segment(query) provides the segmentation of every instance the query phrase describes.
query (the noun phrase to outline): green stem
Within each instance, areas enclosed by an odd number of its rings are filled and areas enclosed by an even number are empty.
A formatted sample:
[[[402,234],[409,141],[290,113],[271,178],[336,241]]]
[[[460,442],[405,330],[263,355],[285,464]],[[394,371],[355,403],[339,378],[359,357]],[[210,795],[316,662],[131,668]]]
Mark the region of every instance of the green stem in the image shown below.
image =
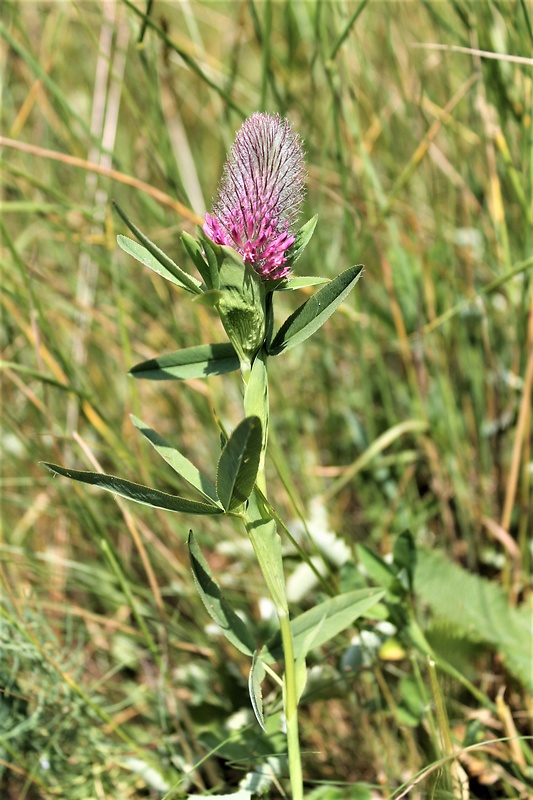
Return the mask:
[[[281,554],[281,543],[274,520],[267,516],[255,492],[250,499],[247,513],[244,519],[247,531],[268,589],[275,606],[280,626],[284,658],[284,684],[283,701],[286,720],[289,772],[292,800],[303,800],[303,781],[298,724],[298,692],[293,640],[286,595]]]
[[[276,523],[266,507],[258,492],[254,491],[250,497],[244,521],[267,587],[275,606],[280,626],[284,658],[283,700],[286,723],[289,771],[292,800],[303,800],[303,782],[298,723],[298,691],[293,639],[290,621],[281,551],[281,541],[276,529]],[[267,445],[269,410],[266,353],[262,350],[255,359],[250,373],[242,376],[245,386],[244,404],[246,416],[257,415],[263,424],[263,444],[260,464],[256,480],[256,487],[266,499],[265,453]]]
[[[256,479],[256,485],[260,491],[261,491],[265,498],[267,497],[266,478],[265,467],[263,457],[261,460],[258,471]]]
[[[285,664],[284,685],[284,703],[286,723],[290,781],[292,793],[292,800],[303,800],[303,778],[299,738],[298,717],[298,697],[296,681],[296,674],[292,632],[288,613],[281,614],[277,612],[280,625]]]

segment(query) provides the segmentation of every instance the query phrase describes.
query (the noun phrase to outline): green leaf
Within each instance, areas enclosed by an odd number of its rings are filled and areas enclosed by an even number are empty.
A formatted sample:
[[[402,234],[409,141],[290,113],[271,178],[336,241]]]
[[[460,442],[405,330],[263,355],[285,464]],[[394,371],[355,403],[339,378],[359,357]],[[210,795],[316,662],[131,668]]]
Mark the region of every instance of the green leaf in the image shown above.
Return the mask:
[[[216,310],[218,304],[223,297],[223,292],[219,289],[207,289],[203,294],[198,296],[194,298],[193,302],[198,304],[203,305]]]
[[[202,473],[183,455],[176,449],[172,447],[160,436],[144,422],[132,415],[129,416],[135,426],[152,445],[155,449],[170,466],[205,498],[210,503],[216,506],[220,509],[222,508],[218,500],[215,487],[209,479]]]
[[[304,656],[305,649],[304,647],[302,653],[295,659],[295,671],[296,697],[297,703],[299,702],[306,686],[308,675],[305,654]]]
[[[357,544],[356,549],[358,560],[370,578],[379,586],[391,591],[397,579],[396,572],[378,555],[369,548],[364,545]]]
[[[304,658],[310,650],[320,646],[333,638],[352,624],[359,617],[379,602],[384,595],[384,591],[373,589],[363,589],[344,593],[329,599],[298,616],[291,621],[294,643],[294,653],[295,659]],[[267,663],[281,660],[283,656],[281,636],[278,632],[262,651],[261,658]]]
[[[234,348],[230,343],[221,343],[196,346],[184,349],[139,363],[130,370],[130,374],[136,378],[154,380],[183,380],[193,378],[199,378],[228,373],[239,368],[240,363]]]
[[[171,272],[142,245],[122,235],[117,235],[117,243],[122,250],[133,257],[142,264],[155,272],[159,275],[175,285],[190,292],[192,290]]]
[[[349,293],[358,281],[362,271],[363,266],[356,266],[350,268],[339,275],[304,303],[292,314],[285,321],[277,333],[269,348],[269,354],[278,355],[304,341],[323,325]]]
[[[205,234],[202,228],[198,227],[197,232],[205,254],[205,258],[207,263],[213,289],[218,289],[220,286],[219,271],[219,267],[216,254],[211,246],[213,243]]]
[[[533,632],[531,626],[531,608],[525,604],[520,608],[511,606],[505,593],[501,587],[450,562],[443,554],[419,548],[417,568],[415,574],[415,592],[422,602],[428,605],[436,617],[446,621],[453,629],[462,631],[467,639],[476,642],[483,641],[493,646],[502,656],[509,671],[527,687],[529,691],[533,691],[533,677],[531,669],[531,654],[533,650]]]
[[[308,674],[307,673],[306,656],[313,648],[321,630],[325,622],[325,616],[322,616],[320,622],[314,627],[310,627],[306,632],[301,644],[300,651],[295,657],[295,678],[297,703],[299,702],[306,686]]]
[[[211,270],[202,253],[202,249],[198,243],[191,235],[184,231],[181,236],[183,246],[189,256],[190,257],[208,289],[214,288],[211,278]]]
[[[200,282],[188,274],[177,265],[161,250],[142,233],[129,219],[116,203],[114,203],[115,208],[127,226],[146,249],[172,276],[179,281],[179,285],[191,292],[195,294],[200,294],[202,290]],[[122,240],[128,242],[132,242],[126,237],[118,237],[120,246],[124,249]],[[146,265],[153,269],[155,267],[148,263]],[[138,258],[137,254],[131,253],[136,258]],[[142,259],[138,259],[141,263],[145,263]],[[165,273],[164,277],[168,277]]]
[[[318,219],[318,215],[315,215],[302,226],[295,235],[295,240],[289,249],[286,254],[287,260],[292,266],[300,257],[313,235]]]
[[[398,570],[398,578],[400,581],[405,574],[408,591],[412,590],[417,557],[416,544],[413,536],[411,532],[407,530],[399,534],[394,544],[393,551],[393,566]]]
[[[45,462],[39,462],[45,467],[55,473],[79,482],[87,483],[138,503],[175,512],[180,512],[204,515],[224,513],[221,508],[212,504],[207,504],[168,494],[158,490],[110,475],[90,472],[66,469],[60,466]]]
[[[287,279],[282,279],[275,288],[277,291],[286,291],[295,290],[317,285],[321,285],[329,283],[329,279],[317,276],[301,276]],[[267,283],[274,283],[273,281]]]
[[[255,416],[251,416],[244,419],[232,433],[221,454],[217,469],[216,489],[220,501],[226,511],[231,511],[246,501],[252,492],[255,482],[259,465],[262,443],[262,427],[259,418]]]
[[[250,632],[243,621],[232,609],[213,577],[209,567],[197,543],[192,531],[190,530],[188,540],[188,550],[195,583],[203,603],[210,616],[219,627],[226,638],[243,654],[252,656],[256,650],[256,645]]]
[[[253,654],[252,664],[249,675],[248,685],[250,698],[253,710],[261,728],[266,732],[266,728],[264,715],[261,684],[265,676],[265,671],[264,664],[258,656],[257,650]]]
[[[268,515],[262,494],[256,486],[250,497],[246,512],[246,528],[264,578],[278,614],[282,613],[289,614],[285,588],[285,581],[280,537],[277,531],[275,521]]]

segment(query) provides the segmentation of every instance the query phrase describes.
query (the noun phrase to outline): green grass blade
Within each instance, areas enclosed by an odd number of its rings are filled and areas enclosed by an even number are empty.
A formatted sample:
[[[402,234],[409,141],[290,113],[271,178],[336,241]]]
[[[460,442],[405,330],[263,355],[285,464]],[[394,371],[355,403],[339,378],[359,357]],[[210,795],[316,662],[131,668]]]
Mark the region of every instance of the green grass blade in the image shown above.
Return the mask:
[[[233,109],[243,118],[247,115],[228,93],[214,82],[199,66],[196,60],[189,55],[184,49],[179,47],[173,40],[169,38],[162,28],[158,26],[129,0],[123,0],[129,9],[143,19],[143,24],[152,29],[165,44],[169,48],[175,51],[189,68],[201,78],[208,86],[214,90],[227,105]]]

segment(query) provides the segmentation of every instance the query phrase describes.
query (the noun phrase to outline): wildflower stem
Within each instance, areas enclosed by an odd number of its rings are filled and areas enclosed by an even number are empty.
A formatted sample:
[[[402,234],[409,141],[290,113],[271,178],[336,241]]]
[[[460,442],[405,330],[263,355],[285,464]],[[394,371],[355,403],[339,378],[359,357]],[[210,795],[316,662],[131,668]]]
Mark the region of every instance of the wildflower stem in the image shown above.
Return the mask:
[[[285,666],[284,681],[284,706],[286,721],[289,768],[292,800],[303,800],[303,779],[299,738],[298,717],[298,697],[292,631],[288,613],[278,614],[281,632]]]
[[[266,498],[266,477],[265,472],[264,465],[261,465],[258,471],[256,482],[257,487],[259,488]]]
[[[267,587],[274,603],[280,627],[284,659],[283,700],[286,723],[289,771],[292,800],[303,800],[303,782],[298,723],[298,690],[293,638],[290,621],[281,549],[281,541],[276,528],[276,523],[264,502],[267,495],[265,467],[265,453],[267,445],[269,412],[268,381],[265,352],[257,354],[250,374],[243,377],[245,386],[244,403],[246,415],[255,414],[262,420],[264,434],[260,464],[256,480],[257,491],[253,492],[249,500],[244,522]]]
[[[299,738],[298,717],[298,692],[293,640],[284,580],[280,540],[274,520],[266,514],[263,505],[255,494],[250,499],[249,506],[244,521],[264,578],[275,606],[281,632],[284,661],[283,700],[286,723],[290,785],[292,800],[303,800],[303,778]]]

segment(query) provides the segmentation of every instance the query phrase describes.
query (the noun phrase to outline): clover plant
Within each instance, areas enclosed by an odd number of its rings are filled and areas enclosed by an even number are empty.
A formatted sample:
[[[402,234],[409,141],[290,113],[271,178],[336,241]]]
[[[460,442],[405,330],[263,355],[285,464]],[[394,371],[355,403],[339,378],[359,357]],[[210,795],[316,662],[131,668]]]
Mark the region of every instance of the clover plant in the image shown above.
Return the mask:
[[[303,781],[298,728],[298,704],[306,682],[306,657],[310,650],[332,638],[378,602],[383,593],[376,590],[354,590],[329,599],[290,620],[278,523],[268,497],[265,475],[269,420],[268,361],[301,344],[324,324],[360,279],[362,266],[353,266],[331,279],[294,276],[294,268],[315,231],[316,216],[297,229],[297,222],[304,193],[305,170],[302,142],[288,121],[277,115],[254,113],[241,127],[228,157],[212,214],[208,214],[195,239],[184,232],[182,243],[201,279],[191,276],[147,238],[118,208],[118,212],[138,241],[120,235],[117,242],[124,251],[218,313],[229,341],[222,343],[202,343],[137,364],[130,372],[134,377],[155,380],[215,376],[239,370],[242,376],[244,417],[225,441],[210,475],[204,475],[193,463],[140,419],[132,418],[133,423],[167,463],[191,486],[193,498],[174,495],[111,475],[73,470],[52,464],[44,464],[53,472],[155,508],[200,515],[239,517],[251,542],[279,619],[278,636],[261,645],[223,596],[191,530],[188,545],[194,581],[207,611],[231,643],[250,659],[249,692],[258,725],[266,726],[260,686],[266,672],[280,685],[284,707],[292,800],[303,798]],[[274,302],[277,293],[315,285],[321,286],[274,331]],[[273,665],[282,661],[281,678]]]

